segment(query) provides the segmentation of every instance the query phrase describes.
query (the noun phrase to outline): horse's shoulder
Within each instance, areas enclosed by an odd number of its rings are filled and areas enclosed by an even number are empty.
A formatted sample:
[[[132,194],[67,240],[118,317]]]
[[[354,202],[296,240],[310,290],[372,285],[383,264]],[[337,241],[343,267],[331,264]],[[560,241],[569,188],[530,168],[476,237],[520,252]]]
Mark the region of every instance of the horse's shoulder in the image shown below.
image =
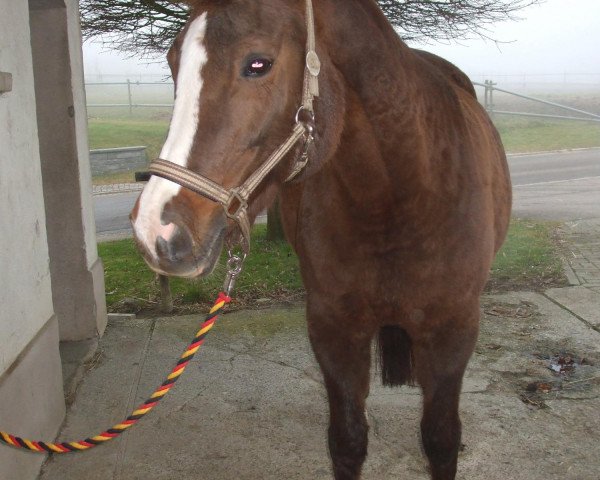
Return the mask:
[[[476,93],[473,84],[467,75],[452,63],[437,55],[423,50],[413,48],[412,51],[418,59],[422,61],[426,68],[430,70],[431,73],[435,72],[450,80],[457,86],[461,88],[476,98]]]

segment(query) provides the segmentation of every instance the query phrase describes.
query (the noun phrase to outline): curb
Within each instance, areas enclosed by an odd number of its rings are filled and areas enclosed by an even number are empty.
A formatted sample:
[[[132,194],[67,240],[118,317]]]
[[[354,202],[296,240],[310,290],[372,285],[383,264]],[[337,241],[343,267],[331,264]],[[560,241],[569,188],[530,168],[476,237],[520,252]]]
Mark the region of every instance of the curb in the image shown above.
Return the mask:
[[[550,150],[530,152],[507,152],[506,155],[508,157],[536,156],[537,155],[551,154],[564,153],[585,151],[600,150],[600,147],[583,147],[581,148],[571,148],[555,150]]]
[[[125,193],[141,191],[146,183],[122,183],[120,184],[96,185],[93,186],[92,191],[93,195],[100,195],[120,193]]]

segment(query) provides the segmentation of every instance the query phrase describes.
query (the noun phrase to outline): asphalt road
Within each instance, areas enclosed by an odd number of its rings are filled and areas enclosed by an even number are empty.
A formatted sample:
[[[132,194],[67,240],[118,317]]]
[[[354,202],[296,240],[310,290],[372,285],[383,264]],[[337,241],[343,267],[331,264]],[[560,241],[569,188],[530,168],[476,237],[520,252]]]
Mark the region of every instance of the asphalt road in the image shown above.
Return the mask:
[[[132,234],[129,218],[129,214],[138,197],[141,192],[129,192],[125,193],[94,195],[94,202],[97,236],[100,241],[127,237]]]
[[[560,181],[584,179],[592,177],[600,177],[600,149],[586,149],[561,152],[509,156],[509,164],[513,186],[523,186]]]
[[[514,190],[514,214],[518,216],[562,220],[571,220],[575,218],[589,218],[600,217],[600,148],[559,152],[508,156]],[[122,238],[132,234],[128,216],[140,192],[125,193],[98,195],[94,197],[97,233],[99,240]]]
[[[513,216],[524,218],[564,221],[574,221],[585,219],[600,218],[600,148],[543,154],[510,156],[509,161],[513,183]]]

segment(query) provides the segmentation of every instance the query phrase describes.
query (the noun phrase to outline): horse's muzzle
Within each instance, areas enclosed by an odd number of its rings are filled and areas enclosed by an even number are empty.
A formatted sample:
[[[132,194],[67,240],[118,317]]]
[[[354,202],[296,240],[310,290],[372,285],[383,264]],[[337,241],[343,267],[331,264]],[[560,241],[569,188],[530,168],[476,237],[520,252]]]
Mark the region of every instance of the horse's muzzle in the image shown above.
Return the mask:
[[[185,228],[174,226],[174,232],[166,239],[162,236],[157,236],[155,248],[159,265],[176,275],[179,273],[184,272],[197,267],[194,252],[194,245],[192,237]]]
[[[218,259],[223,244],[224,232],[224,222],[216,222],[213,228],[208,228],[206,233],[197,239],[187,227],[176,223],[171,223],[161,226],[155,234],[150,236],[151,240],[146,235],[139,235],[134,227],[134,238],[147,264],[156,272],[164,275],[191,278],[207,275],[211,273]]]

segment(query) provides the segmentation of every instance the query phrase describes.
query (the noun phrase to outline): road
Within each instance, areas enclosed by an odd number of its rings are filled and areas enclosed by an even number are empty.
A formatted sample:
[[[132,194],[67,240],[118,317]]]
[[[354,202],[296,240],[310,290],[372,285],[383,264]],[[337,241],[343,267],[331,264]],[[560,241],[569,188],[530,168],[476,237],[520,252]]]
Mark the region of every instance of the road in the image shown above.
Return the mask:
[[[600,148],[531,155],[510,156],[509,161],[513,183],[513,215],[517,217],[548,220],[571,221],[582,219],[600,218]]]
[[[131,226],[129,220],[129,214],[140,192],[128,192],[126,193],[96,195],[94,197],[94,203],[96,223],[96,230],[99,241],[103,241],[127,237],[131,235]]]
[[[514,190],[514,205],[513,212],[516,216],[562,220],[569,220],[575,218],[600,218],[600,149],[587,149],[562,152],[508,156]],[[129,236],[131,232],[128,216],[140,192],[125,193],[100,195],[94,197],[97,233],[99,240],[105,240]]]
[[[524,186],[541,184],[549,182],[583,179],[594,177],[600,177],[600,149],[586,149],[561,152],[520,155],[509,155],[509,164],[513,186]]]

